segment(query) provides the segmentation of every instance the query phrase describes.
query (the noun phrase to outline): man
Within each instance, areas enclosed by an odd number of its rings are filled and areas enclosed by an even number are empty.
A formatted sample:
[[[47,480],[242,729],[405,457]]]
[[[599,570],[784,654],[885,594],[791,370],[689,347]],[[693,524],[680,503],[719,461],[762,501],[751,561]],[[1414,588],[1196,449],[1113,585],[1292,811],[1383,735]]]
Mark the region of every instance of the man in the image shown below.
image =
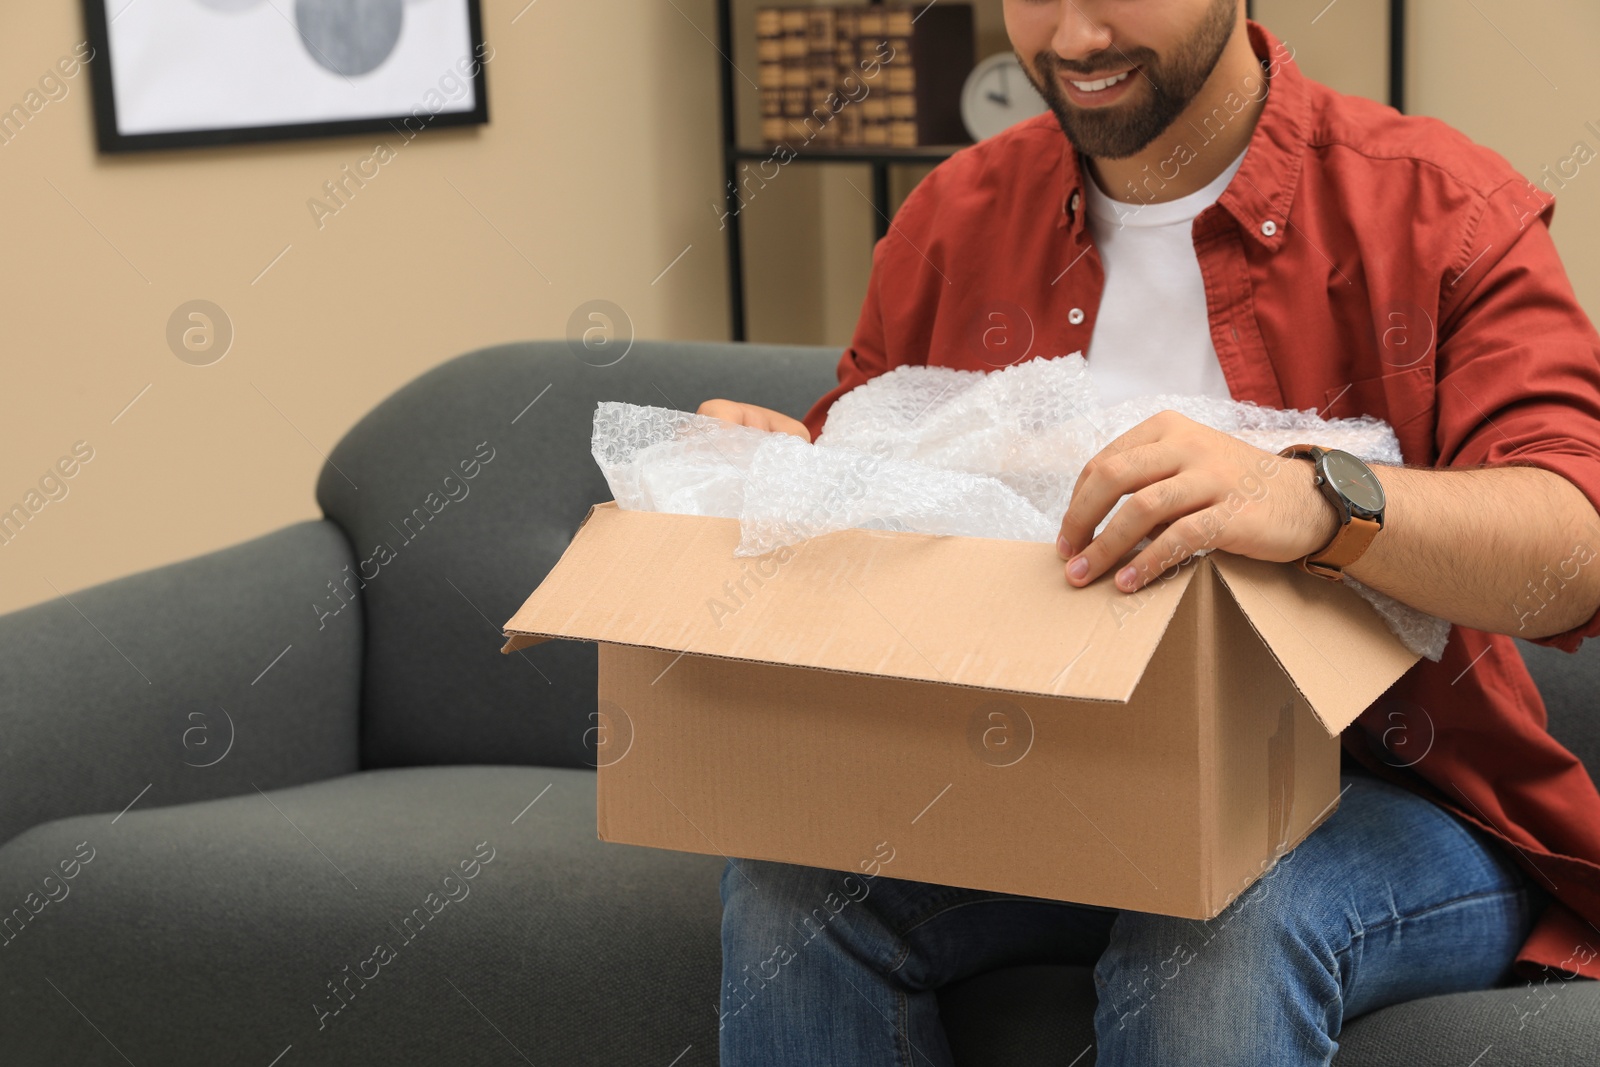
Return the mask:
[[[939,986],[997,966],[1034,962],[1094,963],[1100,1065],[1329,1064],[1345,1020],[1390,1003],[1550,972],[1600,978],[1600,796],[1583,766],[1544,731],[1544,708],[1508,634],[1571,650],[1600,630],[1600,515],[1600,336],[1578,305],[1547,231],[1555,203],[1496,154],[1433,119],[1407,116],[1306,80],[1285,43],[1245,17],[1243,0],[1004,0],[1009,39],[1051,111],[955,155],[919,183],[876,248],[865,306],[834,390],[801,421],[721,399],[701,412],[811,439],[841,393],[897,365],[925,363],[975,369],[1083,350],[1103,399],[1167,392],[1207,394],[1336,416],[1376,415],[1394,426],[1407,465],[1377,467],[1382,520],[1357,527],[1306,458],[1284,458],[1269,493],[1238,508],[1236,487],[1268,454],[1168,411],[1133,427],[1088,463],[1062,522],[1063,592],[1104,579],[1131,593],[1203,546],[1349,577],[1454,624],[1442,661],[1420,661],[1343,736],[1345,791],[1337,812],[1210,924],[879,876],[768,982],[750,975],[833,892],[841,874],[794,865],[734,859],[724,871],[722,1064],[950,1064],[934,993]],[[1126,502],[1097,538],[1092,532],[1123,496]]]

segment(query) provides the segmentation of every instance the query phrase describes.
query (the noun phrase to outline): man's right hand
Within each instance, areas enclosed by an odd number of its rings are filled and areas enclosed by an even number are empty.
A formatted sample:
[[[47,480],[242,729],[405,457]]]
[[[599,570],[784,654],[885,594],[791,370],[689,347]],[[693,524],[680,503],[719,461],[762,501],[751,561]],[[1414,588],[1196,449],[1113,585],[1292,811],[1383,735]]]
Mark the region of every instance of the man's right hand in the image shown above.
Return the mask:
[[[713,399],[702,402],[696,414],[717,418],[735,424],[772,432],[781,432],[796,436],[809,443],[811,438],[809,431],[803,423],[781,413],[759,406],[722,399]]]

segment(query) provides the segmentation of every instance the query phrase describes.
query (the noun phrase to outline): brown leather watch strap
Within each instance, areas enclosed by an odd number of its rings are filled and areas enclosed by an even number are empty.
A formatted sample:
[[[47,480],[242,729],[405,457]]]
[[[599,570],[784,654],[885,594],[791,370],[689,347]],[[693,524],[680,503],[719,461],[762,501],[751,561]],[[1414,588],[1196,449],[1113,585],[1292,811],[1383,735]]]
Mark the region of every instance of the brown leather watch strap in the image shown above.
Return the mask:
[[[1382,527],[1379,522],[1351,515],[1348,522],[1341,527],[1330,542],[1319,552],[1306,556],[1300,560],[1301,567],[1308,572],[1332,580],[1342,580],[1342,570],[1360,558]]]

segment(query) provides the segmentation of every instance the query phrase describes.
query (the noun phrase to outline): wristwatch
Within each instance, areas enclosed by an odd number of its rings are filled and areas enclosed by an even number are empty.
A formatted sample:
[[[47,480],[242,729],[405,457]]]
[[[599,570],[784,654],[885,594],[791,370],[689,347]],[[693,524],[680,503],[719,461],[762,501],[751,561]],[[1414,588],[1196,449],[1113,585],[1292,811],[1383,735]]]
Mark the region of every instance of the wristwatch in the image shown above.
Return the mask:
[[[1365,552],[1383,525],[1385,498],[1382,487],[1372,469],[1356,456],[1340,449],[1323,449],[1315,445],[1299,444],[1283,449],[1279,456],[1310,459],[1315,472],[1315,484],[1338,512],[1342,523],[1331,541],[1319,551],[1309,554],[1297,562],[1304,571],[1329,580],[1342,581],[1343,569],[1351,565]]]

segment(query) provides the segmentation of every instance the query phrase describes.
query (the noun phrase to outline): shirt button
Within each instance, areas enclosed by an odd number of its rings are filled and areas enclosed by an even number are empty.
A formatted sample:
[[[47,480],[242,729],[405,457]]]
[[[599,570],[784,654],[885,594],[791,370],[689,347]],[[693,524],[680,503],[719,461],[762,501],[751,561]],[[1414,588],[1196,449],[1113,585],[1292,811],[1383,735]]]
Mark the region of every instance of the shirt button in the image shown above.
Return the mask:
[[[1274,221],[1268,220],[1262,224],[1261,231],[1265,236],[1272,237],[1277,231],[1277,227]]]
[[[1085,318],[1084,313],[1081,308],[1074,308],[1070,310],[1068,316],[1069,322],[1074,325],[1081,324]]]
[[[1076,192],[1073,193],[1070,203],[1070,210],[1075,213],[1079,207],[1080,201],[1080,194]]]

